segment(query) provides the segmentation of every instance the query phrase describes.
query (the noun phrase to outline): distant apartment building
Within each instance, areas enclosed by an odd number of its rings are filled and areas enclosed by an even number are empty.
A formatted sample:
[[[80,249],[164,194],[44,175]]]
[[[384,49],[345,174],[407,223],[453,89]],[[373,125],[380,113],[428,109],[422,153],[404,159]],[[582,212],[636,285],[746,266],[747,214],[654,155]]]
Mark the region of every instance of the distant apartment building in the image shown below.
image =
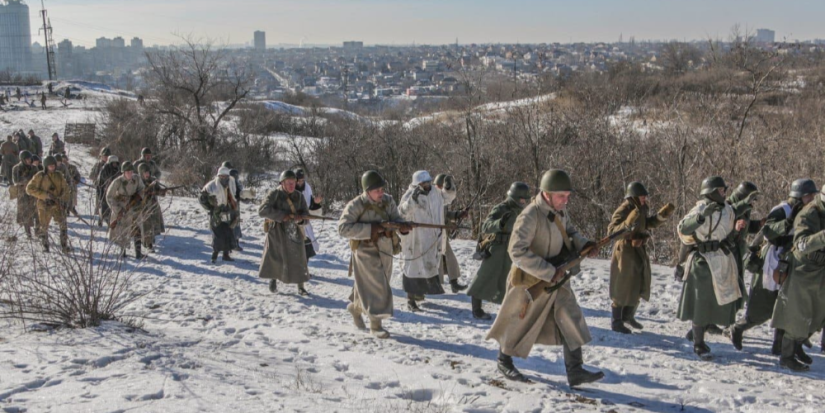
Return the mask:
[[[135,37],[131,40],[130,45],[130,47],[135,50],[138,51],[138,50],[142,51],[144,48],[143,40],[139,38]]]
[[[262,50],[262,51],[266,49],[266,35],[264,31],[255,31],[254,34],[254,49],[258,50]]]
[[[775,31],[767,29],[757,29],[756,38],[756,43],[775,43]]]
[[[0,71],[8,71],[16,73],[30,72],[32,59],[31,49],[32,43],[30,25],[29,7],[20,0],[0,0]]]
[[[343,44],[343,49],[348,50],[356,50],[363,49],[364,46],[363,41],[344,41]]]
[[[103,37],[96,39],[96,47],[99,49],[111,48],[113,46],[113,42],[112,39],[104,38],[106,37]]]

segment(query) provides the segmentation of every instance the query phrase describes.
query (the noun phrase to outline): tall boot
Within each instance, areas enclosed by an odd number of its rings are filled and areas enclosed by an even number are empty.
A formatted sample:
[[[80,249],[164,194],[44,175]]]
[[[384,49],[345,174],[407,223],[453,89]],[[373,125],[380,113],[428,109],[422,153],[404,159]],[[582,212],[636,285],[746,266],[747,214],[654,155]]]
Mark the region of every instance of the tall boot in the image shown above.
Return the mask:
[[[134,243],[135,253],[135,257],[138,261],[139,260],[145,257],[143,256],[141,248],[142,248],[142,244],[140,240],[135,240]]]
[[[528,383],[531,381],[519,371],[514,365],[512,357],[504,353],[500,349],[497,359],[498,360],[497,367],[499,371],[503,374],[506,379],[513,381]]]
[[[772,345],[771,352],[773,355],[780,356],[781,354],[782,344],[784,336],[784,330],[780,329],[774,329],[774,340]]]
[[[706,327],[694,325],[692,329],[693,333],[694,349],[695,354],[702,360],[708,361],[712,359],[711,351],[709,347],[704,340]]]
[[[408,310],[411,312],[419,312],[421,311],[416,302],[415,297],[413,294],[407,294],[408,302],[407,300]]]
[[[736,349],[741,351],[743,348],[743,333],[748,330],[754,327],[756,325],[748,321],[747,316],[733,326],[730,331],[730,337],[733,345]]]
[[[463,285],[459,283],[457,279],[454,279],[449,282],[453,293],[457,293],[466,289],[467,289],[467,285]]]
[[[795,359],[795,352],[798,345],[801,346],[801,343],[798,343],[794,340],[788,337],[783,337],[781,347],[780,368],[787,369],[796,372],[809,371],[809,366],[801,363]]]
[[[638,329],[643,329],[643,325],[640,324],[635,318],[635,314],[638,307],[638,304],[634,306],[629,306],[623,307],[622,316],[622,320],[633,328]]]
[[[346,308],[353,318],[353,323],[357,328],[363,330],[367,328],[362,318],[362,314],[356,307],[354,303],[349,303]]]
[[[49,243],[48,236],[41,236],[41,243],[43,247],[45,252],[48,253],[49,251]]]
[[[486,320],[490,320],[491,318],[490,314],[485,313],[482,307],[482,300],[473,296],[471,300],[472,310],[472,314],[475,319]]]
[[[222,260],[226,262],[231,262],[235,261],[235,260],[231,258],[229,251],[224,251],[222,256]]]
[[[304,283],[298,283],[298,291],[299,295],[304,296],[309,296],[309,294],[304,287]]]
[[[563,346],[564,360],[568,381],[570,387],[576,387],[580,385],[594,382],[604,378],[604,373],[600,371],[594,372],[587,371],[582,367],[583,361],[582,349],[580,347],[572,351],[566,341],[563,341]]]
[[[60,234],[59,241],[60,239],[61,250],[65,253],[67,253],[71,251],[71,249],[68,244],[68,235],[67,230],[60,230]]]
[[[32,239],[32,233],[31,226],[25,226],[25,232],[28,239]]]
[[[277,280],[273,279],[272,279],[269,284],[269,291],[272,293],[276,293],[277,291]]]
[[[796,344],[795,355],[798,361],[808,365],[812,364],[813,360],[812,358],[805,353],[803,347],[803,343],[801,342],[797,342]]]
[[[611,327],[612,331],[617,332],[624,334],[632,334],[631,330],[627,328],[624,324],[623,319],[623,307],[612,306],[612,318]]]
[[[381,339],[385,339],[390,337],[390,333],[382,328],[382,320],[377,318],[372,318],[371,316],[370,321],[370,331],[372,335],[376,337]]]
[[[219,251],[213,251],[212,255],[211,256],[211,263],[216,263]]]

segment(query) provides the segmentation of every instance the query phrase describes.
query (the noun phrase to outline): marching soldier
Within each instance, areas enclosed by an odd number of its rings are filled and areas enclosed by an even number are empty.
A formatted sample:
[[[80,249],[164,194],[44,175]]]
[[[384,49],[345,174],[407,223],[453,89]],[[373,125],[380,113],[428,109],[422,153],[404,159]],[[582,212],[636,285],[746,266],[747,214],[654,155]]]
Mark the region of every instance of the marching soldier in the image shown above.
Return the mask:
[[[36,199],[26,192],[26,188],[29,182],[39,171],[36,167],[32,165],[32,154],[27,151],[22,151],[19,156],[20,162],[12,169],[13,183],[16,187],[17,213],[17,223],[24,227],[27,236],[30,240],[32,236],[31,228],[36,224]]]
[[[42,157],[43,153],[43,144],[41,138],[35,134],[33,130],[28,130],[29,139],[32,144],[32,152],[31,150],[33,156],[38,156]]]
[[[361,178],[362,193],[346,205],[338,222],[338,231],[341,236],[350,240],[351,252],[350,275],[354,276],[354,284],[347,309],[352,316],[355,326],[360,329],[367,329],[361,315],[366,315],[370,322],[370,333],[378,338],[387,338],[391,335],[382,327],[382,321],[393,316],[393,294],[390,284],[393,268],[393,255],[399,254],[400,242],[395,232],[385,230],[380,223],[402,220],[392,196],[383,193],[386,182],[378,172],[370,170],[364,173]],[[403,224],[399,231],[403,234],[408,234],[412,228]]]
[[[402,248],[404,260],[403,273],[403,286],[408,298],[408,309],[413,312],[421,311],[416,301],[422,301],[425,295],[443,294],[439,273],[441,260],[444,253],[440,240],[443,229],[417,228],[408,235],[402,238]],[[401,199],[398,209],[402,217],[407,221],[411,222],[444,225],[444,208],[452,202],[456,195],[455,187],[451,185],[449,189],[443,189],[433,188],[431,175],[426,171],[421,170],[414,173],[412,182],[408,189]]]
[[[41,157],[33,154],[32,159],[32,165],[38,169],[38,171],[43,171],[44,169],[41,161]]]
[[[737,261],[731,251],[734,244],[736,214],[732,206],[726,203],[725,196],[727,186],[721,177],[716,176],[705,179],[702,183],[700,193],[702,197],[681,221],[678,226],[678,232],[683,244],[690,246],[690,251],[685,266],[684,280],[678,311],[678,318],[683,321],[691,321],[695,354],[702,360],[712,360],[710,347],[705,343],[704,338],[707,326],[713,324],[727,327],[735,321],[737,302],[742,296],[739,282]]]
[[[142,236],[142,245],[152,252],[155,252],[154,245],[155,237],[162,233],[160,216],[161,212],[161,207],[158,201],[157,196],[166,196],[166,190],[157,187],[157,180],[151,174],[151,170],[150,166],[144,163],[139,166],[138,171],[140,177],[143,183],[145,190],[141,207],[140,220]]]
[[[540,193],[525,208],[517,218],[513,228],[508,248],[513,264],[508,281],[508,288],[499,314],[486,338],[499,342],[498,370],[509,380],[528,382],[530,381],[514,367],[512,356],[526,358],[535,344],[563,346],[565,366],[569,385],[573,387],[599,380],[605,376],[602,372],[590,372],[583,368],[582,346],[590,342],[591,338],[584,316],[569,281],[551,293],[545,291],[540,282],[557,283],[566,276],[550,262],[562,256],[571,256],[595,243],[584,238],[572,224],[566,210],[573,189],[571,179],[565,171],[553,169],[545,172],[541,180]],[[595,248],[590,250],[589,256],[594,256],[599,252]]]
[[[297,180],[296,183],[296,190],[302,193],[305,199],[311,214],[319,216],[322,212],[322,208],[323,196],[314,196],[313,189],[306,180],[306,174],[303,169],[299,168],[295,170]],[[307,260],[314,256],[319,252],[319,244],[315,236],[311,222],[307,222],[304,228],[306,236],[305,245]]]
[[[751,216],[753,205],[758,199],[761,194],[754,183],[747,181],[742,181],[727,201],[738,214],[733,239],[735,246],[731,251],[737,262],[740,287],[745,292],[744,273],[744,257],[747,253],[748,249],[748,235],[758,233],[762,226],[762,220],[752,220]],[[740,309],[744,306],[744,298],[737,307]]]
[[[65,178],[56,170],[57,163],[54,157],[48,155],[44,162],[45,170],[37,172],[26,186],[26,193],[37,199],[36,204],[39,221],[38,235],[41,239],[45,251],[49,252],[48,228],[53,218],[58,224],[60,231],[60,245],[64,253],[69,252],[66,213],[61,204],[68,202],[70,194]]]
[[[466,289],[468,286],[459,284],[460,274],[460,268],[456,257],[450,245],[450,237],[448,231],[441,231],[441,247],[442,252],[439,270],[439,276],[440,280],[447,274],[452,292],[457,293]],[[432,183],[440,190],[449,190],[454,189],[453,177],[445,174],[439,174]],[[444,210],[445,223],[452,223],[465,218],[468,216],[469,211],[465,210],[457,211],[448,211],[448,207],[445,205]]]
[[[789,274],[786,279],[780,274],[781,285],[774,310],[772,327],[784,330],[781,347],[780,367],[796,371],[808,371],[810,366],[803,363],[813,361],[801,352],[802,342],[825,326],[825,196],[821,192],[797,214],[792,228],[794,232],[791,267]]]
[[[296,175],[294,171],[286,170],[280,175],[280,186],[270,191],[258,210],[259,216],[266,219],[266,240],[262,260],[259,271],[259,277],[270,280],[269,288],[272,293],[277,292],[277,282],[292,284],[298,284],[298,291],[301,296],[309,296],[304,285],[310,278],[307,266],[305,243],[305,235],[302,227],[305,222],[301,217],[308,215],[308,208],[303,194],[296,190]]]
[[[52,141],[49,152],[49,155],[54,156],[60,154],[65,153],[65,143],[59,139],[59,135],[55,132],[52,136]]]
[[[98,179],[103,168],[106,164],[109,156],[112,154],[108,147],[102,147],[99,153],[99,159],[97,163],[95,163],[91,169],[89,176],[89,180],[96,189],[98,186]],[[100,216],[101,201],[101,197],[99,193],[97,193],[95,199],[95,215]],[[98,220],[98,226],[102,226],[102,221]]]
[[[143,164],[147,164],[150,169],[150,173],[155,179],[159,180],[162,174],[162,173],[156,163],[153,159],[153,154],[150,148],[144,147],[141,151],[141,159],[135,161],[133,164],[135,168],[139,168]]]
[[[517,217],[530,200],[531,196],[529,186],[522,182],[514,182],[508,191],[506,200],[495,206],[486,217],[480,230],[484,234],[477,250],[483,260],[480,266],[475,279],[470,286],[467,294],[472,297],[472,314],[475,319],[490,320],[491,316],[483,311],[482,300],[501,304],[506,292],[508,275],[512,264],[508,251],[509,240]]]
[[[229,253],[233,249],[234,237],[232,227],[237,224],[239,217],[238,204],[234,194],[234,182],[230,177],[230,170],[225,167],[220,167],[215,179],[205,185],[199,197],[200,204],[209,212],[210,221],[210,227],[212,231],[212,246],[213,250],[210,262],[215,263],[220,252],[224,252],[221,259],[226,262],[234,262]]]
[[[743,332],[763,324],[772,318],[780,284],[780,278],[788,274],[794,235],[793,224],[794,220],[803,207],[812,201],[819,190],[811,179],[799,179],[792,183],[789,198],[773,208],[770,212],[760,234],[765,241],[763,246],[759,247],[760,242],[750,248],[750,257],[747,262],[748,268],[753,274],[745,316],[730,329],[730,336],[735,349],[742,350]],[[775,329],[772,350],[773,355],[781,356],[781,347],[784,330]],[[797,358],[804,361],[811,360],[799,346]]]
[[[125,258],[130,242],[134,242],[135,258],[139,260],[143,258],[141,241],[140,224],[139,220],[141,199],[144,189],[143,181],[137,175],[133,165],[127,161],[121,165],[121,174],[112,181],[106,192],[107,203],[111,210],[109,228],[109,235],[110,241],[121,247],[121,256]]]
[[[19,151],[18,147],[14,142],[12,136],[8,135],[5,142],[0,145],[0,156],[2,156],[2,177],[5,182],[11,184],[13,179],[12,172],[13,167],[18,163],[18,157]]]
[[[100,201],[100,215],[98,225],[101,226],[103,222],[109,223],[110,221],[111,210],[106,195],[107,191],[110,185],[121,173],[121,166],[118,157],[114,155],[109,155],[107,159],[107,163],[103,166],[97,179],[97,191]]]
[[[630,237],[615,242],[611,263],[610,282],[610,296],[612,303],[612,315],[611,330],[628,335],[632,331],[626,327],[624,322],[636,329],[644,328],[634,317],[641,298],[649,302],[651,281],[651,267],[646,245],[650,235],[648,231],[664,224],[676,208],[671,204],[664,205],[657,214],[649,215],[648,191],[641,182],[633,182],[628,185],[625,196],[625,200],[613,214],[608,232],[613,233],[621,229],[632,230]]]

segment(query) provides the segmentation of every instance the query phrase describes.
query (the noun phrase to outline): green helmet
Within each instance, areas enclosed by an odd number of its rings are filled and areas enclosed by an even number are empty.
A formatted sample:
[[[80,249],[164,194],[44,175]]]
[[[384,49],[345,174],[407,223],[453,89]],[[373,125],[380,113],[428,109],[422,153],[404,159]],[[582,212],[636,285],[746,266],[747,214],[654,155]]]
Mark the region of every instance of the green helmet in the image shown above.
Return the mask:
[[[569,192],[573,190],[572,185],[572,181],[568,173],[565,171],[557,169],[551,169],[544,173],[541,180],[540,189],[544,192]]]
[[[19,158],[21,161],[32,158],[32,154],[28,150],[24,150],[19,153]]]
[[[121,172],[126,173],[124,172],[130,171],[135,172],[135,169],[132,163],[128,161],[124,162],[123,162],[121,166]]]
[[[138,172],[142,175],[142,174],[147,172],[151,172],[151,170],[148,164],[146,163],[141,163],[138,168]]]
[[[99,156],[104,156],[109,157],[107,156],[111,155],[111,151],[108,147],[104,147],[102,148],[101,148]]]
[[[144,155],[150,154],[151,156],[152,152],[151,149],[147,147],[143,147],[145,148],[142,148],[141,153],[142,157]]]
[[[230,169],[233,169],[234,167],[231,163],[230,161],[224,161],[221,166],[222,167],[226,167]]]
[[[507,197],[517,202],[520,199],[530,199],[532,195],[529,187],[527,183],[521,182],[513,182],[507,194]]]
[[[56,153],[58,154],[54,155],[56,161],[59,162],[63,162],[63,155],[60,153]]]
[[[295,172],[291,170],[286,170],[281,173],[279,182],[283,182],[286,180],[291,179],[295,180],[296,178],[297,180]]]
[[[369,170],[364,173],[361,178],[361,182],[362,188],[365,192],[375,189],[383,187],[386,185],[386,182],[379,172],[373,170]]]
[[[437,175],[433,182],[434,185],[439,186],[443,186],[447,175],[445,174],[441,174]]]
[[[723,178],[719,176],[714,176],[707,178],[701,183],[700,195],[707,195],[712,193],[718,189],[723,188],[727,189],[727,186]]]
[[[753,183],[748,181],[742,181],[739,185],[734,191],[734,195],[740,200],[744,199],[753,192],[757,192],[758,190],[757,186]]]
[[[805,195],[814,194],[819,191],[814,181],[810,179],[805,178],[796,180],[792,183],[789,196],[795,198],[802,199]]]
[[[43,161],[43,166],[46,168],[53,165],[54,166],[56,166],[57,162],[54,156],[49,155],[48,157],[47,155]]]
[[[646,188],[641,182],[636,181],[630,183],[627,187],[626,191],[625,198],[634,198],[643,196],[647,196],[650,194]]]

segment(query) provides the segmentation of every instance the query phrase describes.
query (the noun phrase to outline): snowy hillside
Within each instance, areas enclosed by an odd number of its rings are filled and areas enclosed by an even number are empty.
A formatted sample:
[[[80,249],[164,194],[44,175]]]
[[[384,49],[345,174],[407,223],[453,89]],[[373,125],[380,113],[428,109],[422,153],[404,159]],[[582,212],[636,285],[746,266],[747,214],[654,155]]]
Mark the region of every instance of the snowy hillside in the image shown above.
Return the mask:
[[[141,331],[113,321],[92,329],[27,332],[18,324],[0,319],[0,412],[293,412],[495,412],[524,411],[683,412],[735,411],[756,412],[820,412],[824,401],[825,358],[816,351],[810,373],[793,375],[778,369],[777,358],[769,354],[771,334],[766,325],[753,330],[745,337],[745,350],[738,353],[722,335],[707,338],[717,360],[698,362],[684,336],[688,324],[674,320],[681,286],[673,281],[671,268],[654,266],[652,302],[642,304],[637,317],[646,329],[629,337],[609,331],[608,260],[590,260],[573,284],[594,338],[584,349],[585,366],[605,371],[605,380],[577,391],[567,387],[560,347],[536,347],[528,360],[516,360],[516,365],[536,381],[530,385],[505,382],[495,367],[496,343],[483,340],[491,323],[472,319],[467,295],[450,293],[427,299],[420,314],[407,312],[398,267],[394,275],[395,317],[384,324],[393,337],[382,341],[354,328],[345,307],[353,282],[347,275],[349,248],[332,222],[314,225],[322,250],[310,263],[309,299],[297,295],[294,286],[281,286],[280,294],[271,294],[257,273],[264,238],[255,204],[243,204],[244,251],[234,255],[238,262],[209,264],[210,238],[206,215],[194,198],[162,197],[168,231],[158,243],[157,252],[140,262],[126,260],[126,270],[135,272],[135,289],[149,293],[127,309],[126,316],[143,326]],[[49,136],[73,116],[90,116],[94,111],[70,110],[47,112],[24,111],[1,113],[2,128],[33,128],[41,136]],[[453,247],[462,266],[463,284],[471,280],[479,264],[471,259],[473,242],[455,240]],[[93,162],[84,146],[67,145],[85,176]],[[89,221],[93,207],[91,189],[82,187],[78,210]],[[70,238],[88,238],[89,228],[72,217],[69,221]],[[14,209],[4,186],[0,190],[0,211]],[[97,228],[96,247],[102,249],[106,234]],[[485,304],[487,311],[497,312],[496,306]]]

